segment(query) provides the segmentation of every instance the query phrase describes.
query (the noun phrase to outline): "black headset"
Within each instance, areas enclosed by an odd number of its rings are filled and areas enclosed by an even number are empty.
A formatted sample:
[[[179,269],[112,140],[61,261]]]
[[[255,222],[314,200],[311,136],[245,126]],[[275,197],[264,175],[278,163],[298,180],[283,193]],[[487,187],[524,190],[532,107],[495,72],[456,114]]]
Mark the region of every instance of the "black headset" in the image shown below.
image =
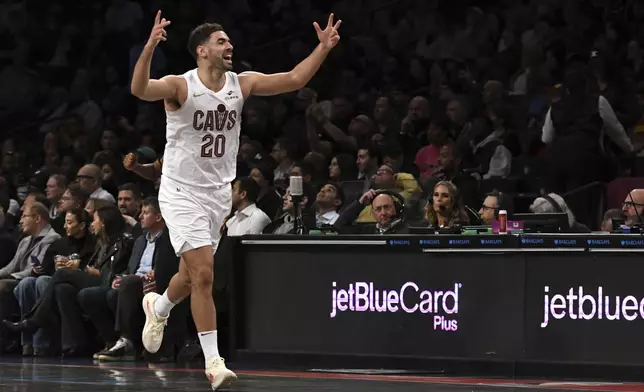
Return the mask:
[[[376,197],[384,194],[389,196],[393,199],[396,212],[396,218],[403,218],[405,209],[405,200],[400,194],[390,190],[380,190],[377,191],[370,204],[372,204]]]
[[[541,197],[550,203],[556,213],[564,213],[563,209],[562,208],[556,201],[544,191],[541,192]]]

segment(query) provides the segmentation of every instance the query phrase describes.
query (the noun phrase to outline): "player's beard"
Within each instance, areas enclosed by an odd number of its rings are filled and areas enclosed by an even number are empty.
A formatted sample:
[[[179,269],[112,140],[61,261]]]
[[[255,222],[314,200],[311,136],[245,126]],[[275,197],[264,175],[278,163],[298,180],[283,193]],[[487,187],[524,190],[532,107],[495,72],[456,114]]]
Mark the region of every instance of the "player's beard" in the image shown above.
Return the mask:
[[[213,65],[215,69],[218,69],[224,71],[229,71],[233,69],[232,64],[229,65],[223,58],[224,57],[218,57],[220,58],[216,58],[212,65]]]
[[[221,61],[222,65],[222,69],[227,70],[225,71],[230,71],[233,69],[233,65],[232,60],[229,62],[222,58]]]

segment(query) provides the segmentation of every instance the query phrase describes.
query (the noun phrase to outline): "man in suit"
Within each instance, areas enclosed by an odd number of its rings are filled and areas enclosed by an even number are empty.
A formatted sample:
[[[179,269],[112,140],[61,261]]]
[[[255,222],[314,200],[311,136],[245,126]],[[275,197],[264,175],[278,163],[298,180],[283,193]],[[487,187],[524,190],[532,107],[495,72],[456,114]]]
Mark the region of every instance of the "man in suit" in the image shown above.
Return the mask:
[[[26,206],[20,220],[21,230],[26,236],[20,242],[13,258],[7,265],[0,270],[0,319],[10,319],[14,315],[20,315],[19,307],[13,292],[20,280],[32,274],[32,270],[38,273],[42,268],[41,263],[49,246],[60,237],[50,225],[49,209],[41,203],[33,202]],[[0,336],[0,340],[6,341],[8,336]],[[38,260],[37,264],[33,263],[32,256]]]
[[[349,205],[336,221],[334,226],[342,232],[348,234],[407,234],[409,229],[404,217],[404,204],[401,203],[402,197],[398,198],[394,196],[398,193],[390,191],[377,191],[372,189],[363,194],[361,198]],[[370,206],[375,224],[364,224],[357,226],[351,226],[351,224],[365,206]]]
[[[121,361],[136,360],[138,350],[141,346],[141,334],[145,320],[141,302],[145,293],[153,291],[165,290],[172,276],[178,269],[178,259],[170,243],[168,230],[161,215],[157,198],[151,197],[144,200],[140,217],[140,221],[144,234],[138,237],[135,242],[126,275],[117,277],[114,281],[111,289],[93,288],[83,289],[78,296],[78,300],[85,314],[89,316],[104,341],[113,344],[95,355],[95,359],[103,361]],[[185,325],[187,306],[184,312],[175,313],[169,322],[179,319]]]

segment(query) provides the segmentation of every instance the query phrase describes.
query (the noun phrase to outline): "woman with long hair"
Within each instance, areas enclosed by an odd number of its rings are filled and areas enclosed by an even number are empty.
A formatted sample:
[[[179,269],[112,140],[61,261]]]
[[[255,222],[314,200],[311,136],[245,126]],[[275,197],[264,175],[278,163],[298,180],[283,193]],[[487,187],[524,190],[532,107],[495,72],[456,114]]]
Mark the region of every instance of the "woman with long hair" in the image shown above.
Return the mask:
[[[32,310],[19,323],[13,323],[7,320],[2,321],[3,326],[17,332],[25,332],[34,331],[45,326],[49,328],[55,327],[60,328],[61,346],[64,356],[76,356],[84,354],[89,348],[88,340],[84,329],[81,309],[76,298],[79,291],[85,288],[100,286],[105,288],[105,293],[108,291],[115,276],[126,270],[133,244],[132,237],[125,233],[126,224],[118,208],[114,205],[105,205],[94,211],[91,229],[96,238],[95,252],[86,264],[80,260],[69,260],[64,264],[65,268],[60,268],[55,272],[49,285]]]
[[[88,199],[86,204],[85,206],[85,210],[92,218],[93,216],[95,211],[99,209],[104,206],[106,206],[111,204],[113,204],[108,201],[101,199]]]
[[[451,181],[440,181],[434,186],[431,200],[428,200],[424,210],[425,214],[425,220],[429,223],[431,227],[446,228],[450,228],[469,223],[469,219],[462,204],[458,189]]]
[[[356,165],[356,160],[354,156],[347,154],[338,154],[333,157],[329,166],[329,178],[334,181],[338,182],[345,181],[353,181],[357,180],[358,176],[358,171]]]

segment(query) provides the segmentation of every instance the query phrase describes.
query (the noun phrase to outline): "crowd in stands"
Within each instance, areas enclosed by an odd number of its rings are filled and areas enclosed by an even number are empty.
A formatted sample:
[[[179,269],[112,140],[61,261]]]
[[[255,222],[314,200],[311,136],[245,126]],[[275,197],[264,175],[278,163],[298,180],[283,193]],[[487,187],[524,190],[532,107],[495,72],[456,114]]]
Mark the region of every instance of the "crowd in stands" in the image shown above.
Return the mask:
[[[130,75],[158,8],[172,21],[167,41],[155,50],[151,77],[182,73],[195,66],[185,47],[189,30],[205,20],[221,22],[235,44],[235,70],[285,71],[301,61],[316,43],[310,23],[332,11],[343,20],[343,40],[308,87],[279,97],[249,99],[245,103],[231,214],[221,229],[224,238],[258,233],[291,234],[296,232],[295,205],[288,186],[290,176],[303,176],[302,222],[306,228],[356,233],[403,233],[411,224],[439,227],[493,223],[500,209],[512,212],[565,212],[569,218],[568,232],[611,231],[615,219],[636,227],[644,211],[644,191],[637,181],[617,196],[619,206],[603,202],[606,184],[623,177],[638,177],[644,170],[640,153],[644,131],[644,38],[639,27],[644,20],[644,4],[636,1],[502,0],[478,5],[468,1],[410,0],[393,1],[340,0],[331,2],[238,0],[220,1],[108,0],[88,2],[14,0],[0,6],[0,63],[1,166],[0,183],[0,351],[33,355],[93,356],[98,360],[136,359],[141,355],[142,295],[152,290],[162,293],[179,266],[155,197],[162,171],[165,117],[162,104],[138,101],[129,92]],[[192,353],[194,330],[185,301],[172,312],[163,358]]]

